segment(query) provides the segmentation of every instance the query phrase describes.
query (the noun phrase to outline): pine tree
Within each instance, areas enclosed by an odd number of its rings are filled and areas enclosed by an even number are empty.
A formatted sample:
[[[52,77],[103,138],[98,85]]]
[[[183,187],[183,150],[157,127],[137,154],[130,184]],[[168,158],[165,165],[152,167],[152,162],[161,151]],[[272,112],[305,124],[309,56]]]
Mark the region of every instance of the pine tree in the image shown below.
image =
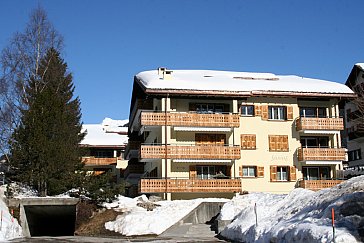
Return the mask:
[[[81,119],[80,102],[78,97],[73,100],[74,87],[71,74],[67,72],[67,65],[60,57],[60,53],[54,49],[50,49],[40,63],[39,70],[40,75],[37,77],[31,77],[25,93],[24,99],[27,99],[29,105],[26,109],[22,110],[22,117],[21,122],[13,134],[12,157],[12,163],[16,169],[16,174],[18,180],[37,189],[41,196],[58,194],[77,185],[73,184],[77,181],[78,172],[82,169],[80,142],[84,136],[81,132]]]

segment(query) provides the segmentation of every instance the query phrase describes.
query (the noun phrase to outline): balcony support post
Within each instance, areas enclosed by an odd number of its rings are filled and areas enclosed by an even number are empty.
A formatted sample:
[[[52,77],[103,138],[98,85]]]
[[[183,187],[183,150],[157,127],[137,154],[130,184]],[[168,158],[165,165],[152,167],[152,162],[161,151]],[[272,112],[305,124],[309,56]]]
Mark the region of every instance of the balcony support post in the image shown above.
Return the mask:
[[[168,193],[168,187],[167,189],[168,181],[168,175],[167,177],[168,171],[168,167],[167,169],[168,163],[168,150],[167,152],[168,147],[167,128],[168,121],[167,120],[167,103],[168,97],[169,95],[167,94],[165,99],[164,106],[165,120],[164,133],[165,140],[164,138],[165,146],[165,159],[164,157],[165,163],[165,193],[164,197],[167,201]]]

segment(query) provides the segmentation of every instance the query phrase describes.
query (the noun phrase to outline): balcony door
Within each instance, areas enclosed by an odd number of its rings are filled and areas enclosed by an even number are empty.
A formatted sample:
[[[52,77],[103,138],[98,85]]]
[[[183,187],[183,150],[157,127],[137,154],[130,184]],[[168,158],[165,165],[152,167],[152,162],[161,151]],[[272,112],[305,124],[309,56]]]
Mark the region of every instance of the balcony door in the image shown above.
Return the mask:
[[[210,179],[214,177],[216,173],[215,170],[215,166],[196,166],[197,171],[197,175],[198,179]]]
[[[210,134],[199,133],[195,134],[195,139],[196,145],[220,145],[222,146],[226,144],[226,135],[224,134]]]
[[[326,108],[322,107],[300,107],[300,117],[304,117],[321,118],[326,118],[327,116]]]
[[[301,137],[300,141],[301,143],[302,148],[328,148],[329,146],[329,138],[327,137]]]
[[[303,167],[303,176],[305,180],[317,180],[326,179],[330,178],[330,167],[325,167],[321,166],[319,167]]]

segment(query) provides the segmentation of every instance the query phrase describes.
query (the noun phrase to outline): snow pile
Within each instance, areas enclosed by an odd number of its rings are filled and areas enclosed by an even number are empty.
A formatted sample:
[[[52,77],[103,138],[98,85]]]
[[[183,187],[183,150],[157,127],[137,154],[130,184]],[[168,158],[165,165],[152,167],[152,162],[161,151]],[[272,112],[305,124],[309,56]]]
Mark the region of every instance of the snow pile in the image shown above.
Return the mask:
[[[335,222],[336,226],[335,235],[335,242],[356,242],[360,239],[359,232],[363,238],[364,227],[364,176],[360,176],[349,180],[332,188],[314,192],[299,188],[294,190],[286,196],[261,193],[255,193],[237,196],[230,202],[225,204],[221,212],[220,219],[227,220],[234,220],[220,234],[228,239],[245,242],[331,242],[333,239],[333,233],[331,223],[331,209],[334,208],[335,212]],[[254,209],[256,203],[258,225],[256,227],[256,219]]]
[[[115,221],[108,222],[105,224],[105,228],[111,231],[115,231],[127,236],[137,235],[160,234],[183,218],[201,203],[204,202],[225,202],[229,200],[225,199],[217,199],[213,198],[203,199],[186,200],[164,201],[155,202],[156,204],[161,206],[156,207],[153,211],[147,211],[146,209],[136,206],[137,203],[143,201],[145,202],[149,200],[144,196],[133,199],[120,196],[117,201],[111,204],[105,204],[104,207],[118,209],[125,212],[121,215],[119,215]]]
[[[10,190],[10,192],[14,198],[19,198],[32,197],[36,197],[38,196],[38,192],[30,187],[26,185],[24,185],[20,183],[10,183],[7,187],[6,191],[7,190]]]
[[[1,188],[0,186],[0,199],[1,197],[0,203],[0,207],[1,213],[0,211],[1,216],[0,231],[0,242],[3,242],[11,239],[18,238],[22,237],[22,230],[17,220],[18,219],[13,218],[11,214],[10,215],[9,210],[4,201],[4,191],[6,186],[2,186]]]

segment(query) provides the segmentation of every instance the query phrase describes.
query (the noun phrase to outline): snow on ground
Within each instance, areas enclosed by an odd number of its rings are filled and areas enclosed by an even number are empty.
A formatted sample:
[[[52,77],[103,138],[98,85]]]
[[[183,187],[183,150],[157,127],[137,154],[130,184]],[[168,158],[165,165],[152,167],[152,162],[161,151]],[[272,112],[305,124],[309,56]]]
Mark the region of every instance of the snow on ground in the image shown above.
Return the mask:
[[[219,219],[226,220],[234,220],[221,233],[221,235],[231,240],[242,242],[332,242],[333,238],[333,232],[331,222],[331,209],[334,208],[335,212],[335,242],[359,242],[359,238],[358,229],[364,227],[364,176],[360,176],[351,179],[343,183],[332,188],[314,192],[299,188],[294,190],[289,194],[285,196],[265,193],[253,193],[245,195],[239,195],[223,206]],[[256,226],[256,219],[254,209],[256,204],[258,225]]]
[[[160,234],[180,220],[195,208],[202,202],[225,202],[229,200],[225,199],[211,198],[201,199],[187,200],[159,201],[155,203],[161,206],[155,208],[153,211],[147,211],[146,209],[136,206],[136,203],[149,200],[144,196],[138,197],[133,199],[121,196],[119,196],[116,202],[109,204],[104,204],[105,207],[112,208],[125,212],[123,214],[118,216],[116,220],[108,222],[105,225],[106,229],[117,232],[127,236],[137,235]]]
[[[0,189],[0,211],[1,209],[0,216],[0,242],[2,242],[16,238],[24,237],[22,235],[22,230],[17,220],[18,219],[13,218],[11,214],[10,215],[9,210],[4,201],[4,191],[6,186],[1,186]]]
[[[135,235],[160,234],[180,220],[203,201],[226,201],[218,220],[233,220],[220,234],[228,239],[243,242],[332,242],[333,236],[331,221],[331,208],[335,209],[335,242],[359,242],[363,240],[364,226],[364,176],[353,178],[334,187],[316,192],[300,188],[295,189],[287,195],[283,195],[264,193],[253,193],[235,196],[232,200],[222,199],[206,199],[163,201],[155,202],[160,206],[152,211],[136,206],[137,202],[149,201],[146,197],[129,198],[121,196],[112,203],[104,204],[105,207],[125,212],[114,221],[110,221],[105,224],[106,229],[130,236]],[[255,204],[257,211],[257,220],[258,224],[256,227]]]

